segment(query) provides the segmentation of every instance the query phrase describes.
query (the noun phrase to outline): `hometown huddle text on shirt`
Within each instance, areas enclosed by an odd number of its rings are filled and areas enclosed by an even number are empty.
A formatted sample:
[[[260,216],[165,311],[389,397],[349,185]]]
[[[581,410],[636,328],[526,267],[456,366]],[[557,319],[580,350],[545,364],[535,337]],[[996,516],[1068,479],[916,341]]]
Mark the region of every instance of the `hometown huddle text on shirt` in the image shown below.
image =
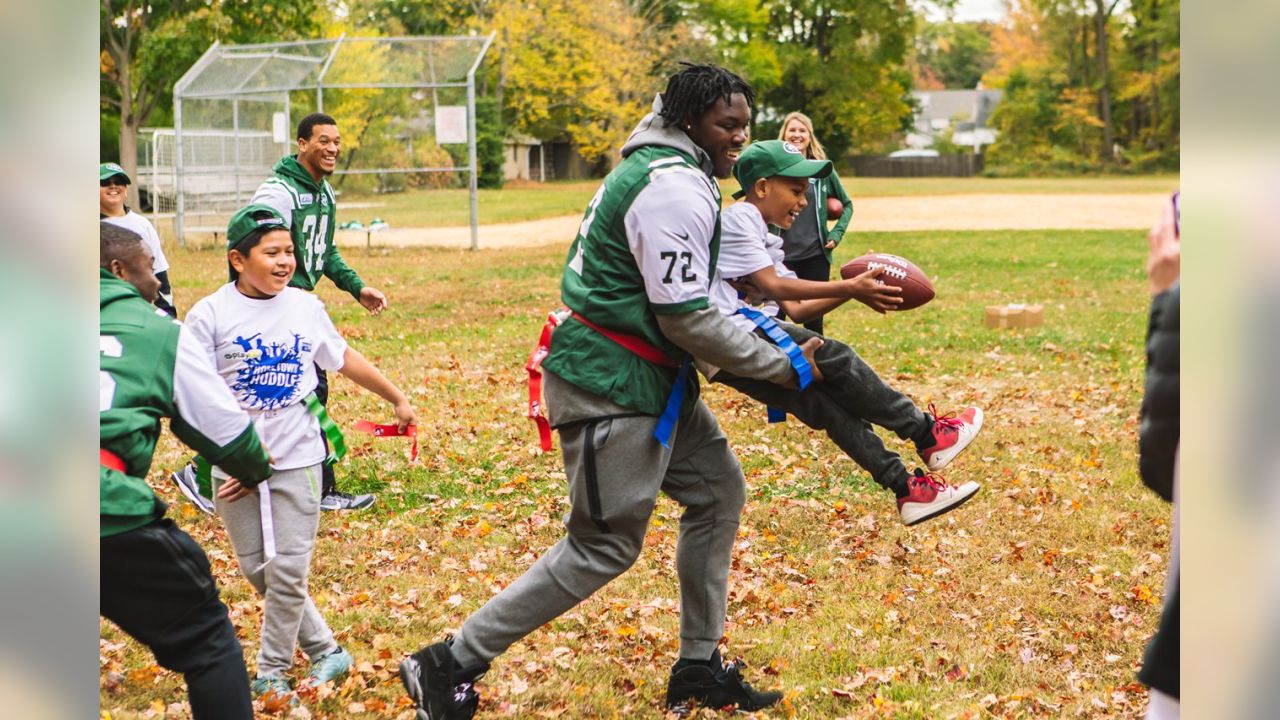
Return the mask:
[[[310,293],[289,287],[273,298],[248,298],[230,282],[193,306],[184,323],[210,355],[215,367],[241,406],[248,412],[274,459],[276,471],[312,466],[324,460],[325,453],[318,421],[308,410],[303,399],[317,388],[315,365],[331,373],[342,369],[347,343],[335,329],[321,301]]]

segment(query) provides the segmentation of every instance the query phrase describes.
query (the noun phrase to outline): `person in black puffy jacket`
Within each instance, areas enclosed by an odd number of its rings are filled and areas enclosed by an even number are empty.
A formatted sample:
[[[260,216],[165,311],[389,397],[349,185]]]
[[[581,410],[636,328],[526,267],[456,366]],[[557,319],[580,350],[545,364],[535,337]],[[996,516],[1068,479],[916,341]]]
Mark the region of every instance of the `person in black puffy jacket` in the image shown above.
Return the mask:
[[[1180,242],[1175,208],[1170,205],[1161,221],[1149,234],[1150,247],[1147,268],[1153,298],[1147,336],[1147,368],[1145,392],[1142,404],[1139,444],[1139,471],[1144,484],[1174,505],[1173,535],[1163,611],[1157,632],[1148,645],[1138,679],[1151,688],[1147,716],[1148,720],[1166,720],[1179,717],[1180,656],[1179,627],[1178,452],[1180,432],[1179,406]]]

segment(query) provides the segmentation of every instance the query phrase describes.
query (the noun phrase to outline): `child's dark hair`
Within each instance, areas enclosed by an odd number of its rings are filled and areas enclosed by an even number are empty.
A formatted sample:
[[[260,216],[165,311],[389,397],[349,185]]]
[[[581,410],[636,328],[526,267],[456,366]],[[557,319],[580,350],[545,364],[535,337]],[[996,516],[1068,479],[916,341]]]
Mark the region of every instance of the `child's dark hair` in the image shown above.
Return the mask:
[[[297,139],[304,140],[310,140],[313,132],[313,128],[318,125],[337,125],[336,121],[332,116],[322,113],[317,112],[306,115],[300,122],[297,127]]]
[[[660,113],[666,126],[685,124],[702,116],[719,100],[729,103],[734,92],[743,94],[749,107],[754,108],[754,95],[748,83],[742,78],[731,71],[713,64],[695,64],[681,61],[682,69],[671,76],[665,89],[661,95],[663,107]]]
[[[100,268],[109,269],[112,260],[124,261],[143,249],[143,241],[141,236],[133,231],[105,221],[100,221]]]

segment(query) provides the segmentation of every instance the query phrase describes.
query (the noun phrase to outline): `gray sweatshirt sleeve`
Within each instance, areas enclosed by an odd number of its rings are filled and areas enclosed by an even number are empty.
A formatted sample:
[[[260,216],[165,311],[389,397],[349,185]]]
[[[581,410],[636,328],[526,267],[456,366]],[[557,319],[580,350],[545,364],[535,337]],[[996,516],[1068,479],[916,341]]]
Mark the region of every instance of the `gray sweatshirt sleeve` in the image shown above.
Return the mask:
[[[782,384],[795,378],[788,355],[776,346],[738,328],[714,306],[685,313],[655,315],[662,332],[669,340],[701,361],[726,370],[741,377],[765,380]]]

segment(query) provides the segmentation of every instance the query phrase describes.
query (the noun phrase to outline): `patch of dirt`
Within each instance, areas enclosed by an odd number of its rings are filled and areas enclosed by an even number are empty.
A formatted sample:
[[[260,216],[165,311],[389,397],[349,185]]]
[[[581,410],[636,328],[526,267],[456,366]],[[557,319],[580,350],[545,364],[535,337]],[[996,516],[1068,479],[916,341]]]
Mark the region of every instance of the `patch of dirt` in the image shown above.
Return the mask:
[[[877,197],[854,199],[855,211],[850,227],[850,232],[893,231],[1080,229],[1146,229],[1152,225],[1168,198],[1162,194],[973,194],[963,195]],[[566,245],[572,240],[581,221],[579,214],[523,222],[480,226],[478,245],[483,249],[562,243]],[[425,246],[459,248],[470,247],[471,240],[469,227],[444,227],[440,228],[394,228],[368,235],[363,231],[337,231],[337,240],[341,246],[363,246],[368,242],[376,246]]]

